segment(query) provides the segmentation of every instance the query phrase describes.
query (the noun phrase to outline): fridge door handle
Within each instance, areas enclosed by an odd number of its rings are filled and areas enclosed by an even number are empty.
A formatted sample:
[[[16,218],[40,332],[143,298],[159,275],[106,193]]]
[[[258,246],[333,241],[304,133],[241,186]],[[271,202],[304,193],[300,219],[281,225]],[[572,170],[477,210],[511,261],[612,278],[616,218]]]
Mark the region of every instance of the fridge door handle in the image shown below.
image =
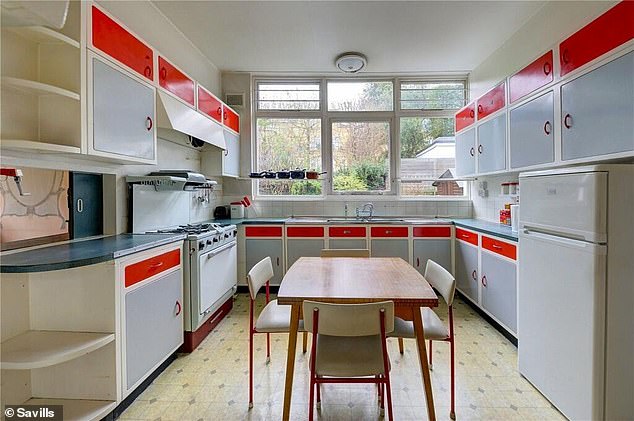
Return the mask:
[[[570,238],[558,236],[540,232],[524,229],[521,234],[527,238],[534,238],[542,241],[558,243],[566,246],[584,250],[591,250],[596,253],[607,254],[607,246],[602,244],[598,244]]]

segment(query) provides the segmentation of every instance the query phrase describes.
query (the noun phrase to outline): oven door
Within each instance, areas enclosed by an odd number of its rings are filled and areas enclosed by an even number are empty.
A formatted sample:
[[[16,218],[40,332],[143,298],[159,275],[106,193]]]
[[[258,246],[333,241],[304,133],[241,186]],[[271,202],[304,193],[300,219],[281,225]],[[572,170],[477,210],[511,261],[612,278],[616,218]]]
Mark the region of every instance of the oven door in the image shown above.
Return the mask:
[[[199,292],[198,309],[191,310],[197,310],[200,318],[212,312],[223,303],[218,301],[228,296],[229,290],[233,295],[233,290],[237,283],[237,242],[233,241],[209,252],[199,256],[199,263],[198,290]]]

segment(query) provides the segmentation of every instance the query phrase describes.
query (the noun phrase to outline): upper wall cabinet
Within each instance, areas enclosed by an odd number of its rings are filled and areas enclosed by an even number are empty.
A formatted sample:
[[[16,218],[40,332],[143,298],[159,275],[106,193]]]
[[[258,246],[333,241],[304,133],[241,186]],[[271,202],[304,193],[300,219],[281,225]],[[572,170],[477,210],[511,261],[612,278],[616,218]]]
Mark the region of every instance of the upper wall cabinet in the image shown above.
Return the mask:
[[[239,115],[234,111],[230,108],[224,104],[223,109],[223,117],[225,126],[230,129],[239,134],[240,128],[240,122]]]
[[[193,106],[195,105],[195,92],[193,79],[191,79],[169,62],[163,57],[159,55],[158,60],[158,65],[159,73],[158,78],[160,87],[170,92],[187,103]]]
[[[476,169],[476,145],[475,136],[476,128],[471,128],[462,132],[461,132],[456,135],[456,175],[460,177],[465,176],[470,176],[475,175]]]
[[[503,113],[477,126],[477,131],[478,173],[482,174],[502,171],[506,169],[506,113]]]
[[[475,121],[475,104],[476,103],[472,102],[458,112],[455,117],[455,131],[458,132],[472,125]]]
[[[152,48],[145,44],[116,22],[93,4],[91,7],[91,38],[92,46],[123,64],[150,81],[154,81],[154,54]]]
[[[516,101],[544,86],[554,81],[553,54],[552,49],[545,54],[509,78],[509,98],[511,103]]]
[[[222,102],[216,97],[201,86],[199,84],[198,89],[198,110],[199,110],[213,119],[222,124],[223,118],[223,106]]]
[[[510,111],[510,168],[515,169],[529,167],[536,165],[553,163],[555,158],[554,125],[554,93],[550,91]]]
[[[498,85],[486,93],[477,100],[477,119],[480,120],[504,108],[505,104],[505,83],[503,82]]]

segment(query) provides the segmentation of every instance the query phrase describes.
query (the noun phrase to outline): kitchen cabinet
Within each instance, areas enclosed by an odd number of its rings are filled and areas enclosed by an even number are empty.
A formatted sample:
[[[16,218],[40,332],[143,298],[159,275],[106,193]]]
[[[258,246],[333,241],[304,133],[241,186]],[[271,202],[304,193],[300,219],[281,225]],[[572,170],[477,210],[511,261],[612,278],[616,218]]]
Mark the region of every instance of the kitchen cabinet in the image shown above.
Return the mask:
[[[455,118],[455,132],[458,132],[472,125],[475,121],[475,102],[472,102],[462,109],[456,113]]]
[[[89,89],[89,152],[98,155],[146,163],[155,163],[157,158],[156,153],[155,105],[155,88],[144,83],[130,74],[116,68],[94,55],[89,55],[89,61],[92,84],[92,90]]]
[[[367,227],[361,226],[332,226],[328,228],[328,233],[329,237],[328,244],[329,249],[368,249],[367,236]]]
[[[228,130],[224,130],[224,133],[226,148],[222,153],[222,176],[239,177],[240,167],[240,139],[238,134]]]
[[[544,86],[550,83],[554,80],[553,52],[550,50],[527,66],[509,78],[509,98],[511,103],[516,101]]]
[[[270,282],[271,285],[279,285],[284,274],[283,261],[283,241],[281,238],[277,239],[247,238],[245,241],[246,273],[250,271],[252,267],[267,256],[271,258],[274,275]]]
[[[451,261],[451,239],[413,239],[413,266],[423,275],[429,258],[439,264],[452,274],[453,271]]]
[[[371,242],[370,240],[370,251],[372,257],[399,257],[410,263],[409,240],[409,228],[405,226],[372,226],[370,229]]]
[[[477,162],[478,174],[488,173],[506,170],[506,113],[502,113],[496,117],[483,123],[477,127],[477,147],[478,157]]]
[[[510,168],[515,169],[554,162],[555,156],[554,117],[554,93],[550,91],[510,111]]]
[[[456,176],[470,176],[475,174],[476,168],[475,147],[476,149],[475,136],[475,128],[471,128],[460,133],[456,134]]]
[[[159,86],[164,89],[170,92],[187,103],[193,106],[195,104],[194,81],[191,79],[169,62],[163,57],[159,55],[158,59],[159,81]]]
[[[69,181],[68,197],[69,205],[69,230],[70,238],[74,239],[103,235],[103,175],[77,172],[69,172]]]
[[[228,128],[234,131],[234,132],[239,133],[240,129],[240,121],[238,113],[234,111],[226,105],[223,105],[223,115],[224,125]]]
[[[504,108],[505,104],[505,83],[502,82],[483,95],[476,101],[477,107],[477,119],[481,120]]]
[[[561,136],[562,148],[562,160],[571,160],[617,153],[634,151],[634,51],[612,61],[561,86],[562,132]]]
[[[210,93],[205,89],[199,85],[198,88],[198,109],[202,112],[210,117],[221,124],[223,120],[223,104],[220,100]]]
[[[459,290],[476,304],[479,302],[478,262],[478,247],[468,242],[458,239],[455,241],[456,274],[455,272],[456,285]],[[478,235],[472,232],[471,235],[477,239]]]
[[[482,250],[481,257],[481,266],[480,277],[482,288],[482,307],[513,332],[517,332],[517,270],[515,262],[507,258],[502,257],[498,254],[486,250]]]
[[[101,10],[92,4],[91,10],[92,46],[123,64],[149,81],[154,81],[154,54],[152,48],[148,46]]]
[[[295,261],[301,257],[319,257],[322,249],[326,248],[323,239],[308,239],[310,238],[296,239],[288,238],[286,243],[287,245],[287,260],[286,267],[290,268]]]

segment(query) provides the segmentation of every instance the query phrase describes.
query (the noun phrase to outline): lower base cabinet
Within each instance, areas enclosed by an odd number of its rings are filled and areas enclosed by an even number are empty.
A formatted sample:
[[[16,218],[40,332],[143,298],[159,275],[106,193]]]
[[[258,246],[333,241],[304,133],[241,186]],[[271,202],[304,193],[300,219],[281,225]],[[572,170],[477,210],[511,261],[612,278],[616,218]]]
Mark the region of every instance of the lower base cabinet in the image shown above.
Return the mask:
[[[295,261],[301,257],[319,257],[323,248],[325,247],[324,240],[320,238],[321,239],[287,239],[287,268],[290,268]]]
[[[439,264],[448,271],[452,273],[451,250],[451,239],[422,239],[413,241],[413,265],[420,273],[424,275],[428,259],[430,259]]]
[[[483,308],[514,332],[517,332],[517,277],[516,264],[487,251],[483,250],[481,254],[481,266],[482,304]]]
[[[330,238],[328,248],[331,249],[368,249],[367,239],[334,239]]]
[[[266,257],[271,257],[274,275],[270,282],[271,285],[279,285],[284,274],[283,263],[283,239],[267,239],[247,238],[245,242],[246,268],[246,274],[250,271],[253,266]]]
[[[478,294],[479,289],[478,270],[478,247],[456,239],[455,247],[456,249],[456,272],[455,276],[457,288],[465,295],[471,299],[474,303],[478,303],[479,299]]]
[[[410,261],[409,254],[409,239],[373,239],[371,242],[371,257],[399,257],[408,262]]]

